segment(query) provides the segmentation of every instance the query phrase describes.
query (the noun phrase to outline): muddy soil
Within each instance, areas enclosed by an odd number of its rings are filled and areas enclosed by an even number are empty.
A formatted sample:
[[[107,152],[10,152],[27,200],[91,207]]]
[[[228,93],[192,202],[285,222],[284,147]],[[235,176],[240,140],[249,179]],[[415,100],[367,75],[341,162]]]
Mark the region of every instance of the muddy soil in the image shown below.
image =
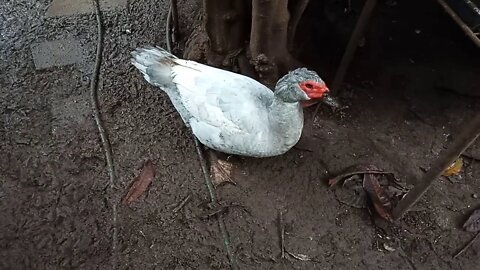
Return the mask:
[[[51,1],[8,1],[0,7],[0,71],[0,269],[111,269],[113,259],[118,269],[230,269],[217,220],[197,218],[209,198],[191,137],[170,103],[166,95],[146,83],[130,64],[130,51],[139,46],[151,44],[165,46],[164,24],[167,8],[165,0],[128,1],[127,8],[105,12],[105,48],[99,90],[102,113],[113,149],[116,176],[114,194],[109,194],[106,164],[89,102],[89,81],[92,75],[96,40],[96,23],[93,15],[47,18],[45,14]],[[475,269],[480,252],[480,243],[476,243],[458,259],[451,258],[473,235],[460,229],[467,215],[480,205],[480,141],[468,150],[464,168],[459,175],[448,178],[442,177],[403,220],[394,225],[372,219],[366,210],[353,208],[338,201],[324,181],[351,164],[370,163],[394,172],[402,180],[412,183],[461,129],[461,124],[480,109],[478,86],[480,82],[480,53],[433,1],[418,4],[414,1],[380,1],[364,46],[359,50],[346,81],[346,85],[338,95],[349,108],[339,113],[323,107],[313,120],[312,109],[307,109],[305,131],[299,146],[280,157],[261,159],[233,157],[235,186],[226,184],[216,189],[221,202],[239,204],[244,207],[232,207],[223,215],[238,265],[242,269]],[[345,40],[306,18],[303,23],[308,31],[298,45],[303,51],[300,58],[308,65],[316,68],[327,82],[331,80],[341,52],[337,47]],[[86,55],[80,64],[36,70],[30,47],[40,42],[68,38],[79,40]],[[147,193],[131,206],[123,206],[119,201],[147,158],[153,161],[158,174]],[[179,1],[183,37],[188,37],[198,16],[200,1]],[[285,211],[286,247],[291,253],[307,255],[312,261],[279,260],[278,211]],[[113,220],[111,202],[118,204],[118,248],[112,251]],[[173,210],[190,194],[191,199],[178,213]],[[308,12],[315,14],[313,4]]]

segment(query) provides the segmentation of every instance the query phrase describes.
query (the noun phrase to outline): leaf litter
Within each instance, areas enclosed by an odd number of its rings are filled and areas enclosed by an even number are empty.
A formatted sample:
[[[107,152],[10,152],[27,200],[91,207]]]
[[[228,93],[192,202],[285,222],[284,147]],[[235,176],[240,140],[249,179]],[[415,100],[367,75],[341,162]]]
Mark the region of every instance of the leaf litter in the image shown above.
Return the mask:
[[[134,179],[128,192],[121,202],[124,204],[129,204],[135,201],[145,192],[152,182],[155,177],[155,169],[153,164],[151,160],[147,160],[144,164],[142,169],[139,175]]]
[[[343,181],[342,188],[335,189],[335,195],[338,201],[347,205],[357,208],[369,208],[374,210],[379,216],[388,221],[393,222],[392,210],[401,198],[406,194],[407,190],[401,185],[399,181],[392,172],[384,171],[379,169],[373,165],[360,164],[349,167],[340,174],[328,180],[329,187],[332,187]]]

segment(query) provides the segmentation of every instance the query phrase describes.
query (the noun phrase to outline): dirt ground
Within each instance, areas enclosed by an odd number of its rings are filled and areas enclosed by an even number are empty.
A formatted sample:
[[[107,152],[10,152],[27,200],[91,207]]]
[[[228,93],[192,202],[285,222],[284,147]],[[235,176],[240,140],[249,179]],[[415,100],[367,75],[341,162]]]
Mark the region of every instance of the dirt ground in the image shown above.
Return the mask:
[[[105,48],[99,88],[101,108],[113,149],[116,176],[115,197],[108,194],[108,178],[99,136],[91,114],[88,89],[93,67],[96,38],[96,23],[93,15],[45,18],[50,0],[7,1],[0,8],[0,111],[0,269],[110,269],[113,257],[117,260],[119,269],[230,269],[217,220],[196,218],[209,198],[191,137],[165,95],[147,84],[130,64],[130,52],[136,47],[149,44],[164,46],[164,21],[167,5],[165,0],[128,1],[127,8],[105,12]],[[433,1],[380,1],[364,46],[360,48],[346,80],[347,85],[338,95],[349,108],[336,114],[324,107],[314,120],[310,108],[306,114],[306,125],[302,140],[297,147],[280,157],[259,159],[233,157],[236,185],[223,185],[216,190],[220,201],[244,206],[231,208],[223,215],[238,265],[242,269],[475,269],[480,255],[480,242],[475,243],[458,259],[451,258],[473,235],[460,229],[468,214],[480,205],[480,141],[467,151],[464,168],[459,175],[448,178],[442,177],[406,217],[394,225],[372,220],[366,209],[357,209],[340,203],[324,180],[352,164],[370,163],[395,172],[396,176],[410,183],[422,173],[459,131],[462,122],[479,111],[480,53]],[[301,44],[303,62],[317,69],[327,82],[331,80],[341,52],[339,42],[345,39],[335,27],[307,17]],[[37,42],[72,37],[79,40],[85,50],[85,58],[82,64],[35,70],[30,47]],[[145,159],[152,159],[158,174],[146,195],[131,206],[118,205],[118,249],[112,253],[113,216],[110,201],[123,196]],[[279,210],[285,210],[286,247],[289,252],[309,256],[314,261],[279,260],[280,249],[277,217]],[[188,37],[200,7],[200,1],[179,1],[183,35]],[[179,212],[172,211],[188,194],[192,199]],[[315,16],[314,4],[307,12]],[[337,28],[349,26],[337,22]]]

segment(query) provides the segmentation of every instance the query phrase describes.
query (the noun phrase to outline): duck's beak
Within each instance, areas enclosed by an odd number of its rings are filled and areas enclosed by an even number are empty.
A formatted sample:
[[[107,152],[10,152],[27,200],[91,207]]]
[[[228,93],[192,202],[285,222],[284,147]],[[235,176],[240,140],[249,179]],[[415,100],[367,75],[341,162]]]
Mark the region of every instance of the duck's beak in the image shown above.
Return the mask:
[[[338,101],[329,94],[327,93],[325,93],[321,99],[321,101],[330,106],[334,108],[339,108],[341,107]]]

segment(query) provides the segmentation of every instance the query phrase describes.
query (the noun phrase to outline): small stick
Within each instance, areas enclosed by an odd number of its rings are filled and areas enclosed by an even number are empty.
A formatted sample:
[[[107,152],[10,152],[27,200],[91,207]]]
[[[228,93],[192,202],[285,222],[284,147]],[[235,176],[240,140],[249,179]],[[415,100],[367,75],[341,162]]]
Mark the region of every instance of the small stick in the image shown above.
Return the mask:
[[[173,213],[176,213],[182,209],[190,199],[191,197],[191,195],[187,195],[189,196],[186,196],[178,206],[173,209]]]
[[[172,33],[171,24],[173,9],[172,5],[170,5],[169,10],[167,16],[165,27],[166,27],[166,41],[167,51],[171,53],[172,51],[172,44],[171,35]]]
[[[432,184],[462,153],[477,139],[480,134],[480,113],[477,113],[474,117],[466,126],[450,146],[447,150],[443,151],[439,158],[433,163],[431,167],[417,183],[398,204],[393,210],[393,215],[395,220],[402,218],[405,213],[413,206],[428,189]]]
[[[454,260],[455,259],[466,251],[475,241],[480,235],[480,232],[478,232],[475,237],[472,238],[458,253],[453,256]]]
[[[207,167],[207,163],[202,150],[202,147],[199,142],[195,135],[193,135],[193,140],[194,140],[195,146],[200,163],[201,169],[204,176],[205,181],[211,200],[212,203],[215,204],[217,203],[217,199],[214,186],[210,177],[210,175],[209,171]],[[193,130],[192,133],[193,134]]]
[[[177,35],[179,25],[178,22],[178,15],[177,0],[170,0],[170,5],[167,16],[166,25],[166,41],[167,49],[170,53],[172,50],[172,44],[177,42],[176,41],[178,40]],[[173,27],[172,24],[172,20],[173,22]]]
[[[90,85],[90,100],[94,118],[101,140],[107,165],[107,169],[109,177],[109,183],[108,187],[112,197],[116,195],[114,193],[115,183],[115,176],[112,150],[106,129],[103,123],[99,106],[98,94],[100,70],[102,60],[104,36],[103,21],[99,0],[92,0],[92,4],[94,5],[95,14],[97,25],[97,41],[95,61],[95,65],[92,79]],[[117,204],[113,201],[109,199],[112,209],[112,227],[113,227],[111,244],[112,246],[112,258],[111,262],[113,270],[117,268],[118,238],[118,220],[117,222],[118,213]]]
[[[283,212],[281,209],[279,212],[279,227],[280,239],[281,255],[281,259],[285,259],[286,258],[285,253],[285,230],[283,216]]]
[[[172,35],[173,39],[173,43],[176,43],[178,39],[179,28],[178,15],[178,9],[177,0],[172,0],[170,1],[171,5],[171,10],[172,10],[171,14],[173,25]]]
[[[201,168],[207,187],[210,198],[212,203],[215,204],[217,203],[217,199],[214,187],[208,171],[207,164],[206,160],[202,151],[202,147],[200,143],[192,131],[193,138],[200,163]],[[239,268],[238,267],[235,257],[233,253],[229,236],[226,228],[225,223],[221,216],[217,215],[217,219],[220,231],[223,237],[224,246],[226,250],[227,255],[230,262],[231,269],[235,270]],[[172,17],[173,8],[171,7],[169,10],[169,14],[167,18],[166,28],[166,36],[167,48],[170,53],[172,47],[171,40],[169,37],[171,34],[170,20],[168,18]]]

